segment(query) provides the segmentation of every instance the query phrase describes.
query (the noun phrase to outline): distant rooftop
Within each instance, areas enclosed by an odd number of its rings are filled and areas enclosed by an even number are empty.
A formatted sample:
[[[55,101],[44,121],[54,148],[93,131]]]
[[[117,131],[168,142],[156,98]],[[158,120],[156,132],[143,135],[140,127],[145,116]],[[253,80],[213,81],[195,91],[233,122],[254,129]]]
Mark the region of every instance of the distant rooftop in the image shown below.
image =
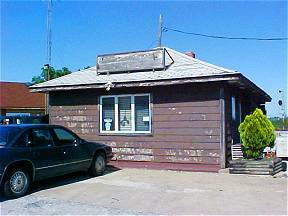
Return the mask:
[[[44,108],[45,106],[45,95],[42,93],[31,93],[29,89],[25,83],[11,82],[0,82],[0,107],[1,109],[14,108]]]

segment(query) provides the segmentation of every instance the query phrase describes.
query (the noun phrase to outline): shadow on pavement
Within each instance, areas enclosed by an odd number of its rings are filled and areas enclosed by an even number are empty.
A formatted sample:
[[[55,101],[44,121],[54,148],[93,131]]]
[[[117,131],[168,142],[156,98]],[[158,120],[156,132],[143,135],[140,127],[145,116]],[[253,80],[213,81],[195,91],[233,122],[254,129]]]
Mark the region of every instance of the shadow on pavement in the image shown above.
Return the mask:
[[[87,172],[76,172],[78,173],[74,173],[56,177],[34,182],[30,185],[30,188],[27,194],[27,195],[32,194],[36,192],[52,188],[54,188],[62,186],[71,184],[89,179],[95,177],[91,177]],[[104,175],[108,175],[109,174],[120,170],[120,169],[113,166],[108,165],[104,174]],[[6,200],[8,200],[0,194],[0,203]]]

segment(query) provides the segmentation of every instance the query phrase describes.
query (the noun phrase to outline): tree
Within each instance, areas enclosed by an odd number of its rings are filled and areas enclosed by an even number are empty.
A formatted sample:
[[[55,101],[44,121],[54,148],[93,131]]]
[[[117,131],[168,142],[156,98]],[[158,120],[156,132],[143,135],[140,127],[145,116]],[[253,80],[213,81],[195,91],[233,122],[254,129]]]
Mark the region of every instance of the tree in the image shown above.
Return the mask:
[[[264,149],[267,147],[273,148],[274,144],[275,138],[274,128],[272,124],[269,120],[263,113],[261,109],[256,109],[251,115],[247,115],[244,120],[240,125],[238,129],[240,134],[241,139],[243,143],[243,149],[245,157],[249,159],[250,158],[257,159],[261,157]]]
[[[50,67],[49,70],[49,80],[50,80],[66,75],[71,73],[71,72],[67,67],[63,67],[61,70],[56,70],[52,67]],[[41,72],[42,71],[40,76],[33,76],[32,79],[32,83],[35,84],[41,83],[47,81],[48,79],[48,69],[41,68]]]
[[[285,116],[284,121],[283,123],[283,118],[277,117],[271,117],[273,118],[269,118],[269,119],[272,123],[275,128],[275,129],[280,131],[283,130],[284,127],[284,130],[288,130],[288,117],[286,117]]]

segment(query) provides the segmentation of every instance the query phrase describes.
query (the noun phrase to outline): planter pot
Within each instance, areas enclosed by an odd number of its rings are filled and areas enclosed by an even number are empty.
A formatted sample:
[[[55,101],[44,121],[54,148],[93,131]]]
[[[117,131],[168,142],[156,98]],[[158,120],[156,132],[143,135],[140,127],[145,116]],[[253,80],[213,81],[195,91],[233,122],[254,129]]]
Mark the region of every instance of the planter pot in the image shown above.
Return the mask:
[[[274,175],[279,172],[282,171],[282,160],[279,158],[270,158],[268,159],[255,160],[247,159],[243,159],[233,160],[229,162],[229,173],[234,174],[242,174],[263,175]]]

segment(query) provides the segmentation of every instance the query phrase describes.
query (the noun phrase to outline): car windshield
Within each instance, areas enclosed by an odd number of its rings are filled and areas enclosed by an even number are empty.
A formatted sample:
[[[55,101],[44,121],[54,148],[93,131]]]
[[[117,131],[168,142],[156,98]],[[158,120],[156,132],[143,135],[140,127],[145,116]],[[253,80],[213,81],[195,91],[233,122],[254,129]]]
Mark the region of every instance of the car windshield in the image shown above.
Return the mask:
[[[21,118],[20,121],[21,124],[40,124],[41,122],[41,118],[39,117],[37,118],[36,116],[35,118],[29,117],[24,117],[26,118]]]
[[[20,128],[9,127],[5,126],[0,126],[0,146],[3,146],[8,144],[21,130]]]

